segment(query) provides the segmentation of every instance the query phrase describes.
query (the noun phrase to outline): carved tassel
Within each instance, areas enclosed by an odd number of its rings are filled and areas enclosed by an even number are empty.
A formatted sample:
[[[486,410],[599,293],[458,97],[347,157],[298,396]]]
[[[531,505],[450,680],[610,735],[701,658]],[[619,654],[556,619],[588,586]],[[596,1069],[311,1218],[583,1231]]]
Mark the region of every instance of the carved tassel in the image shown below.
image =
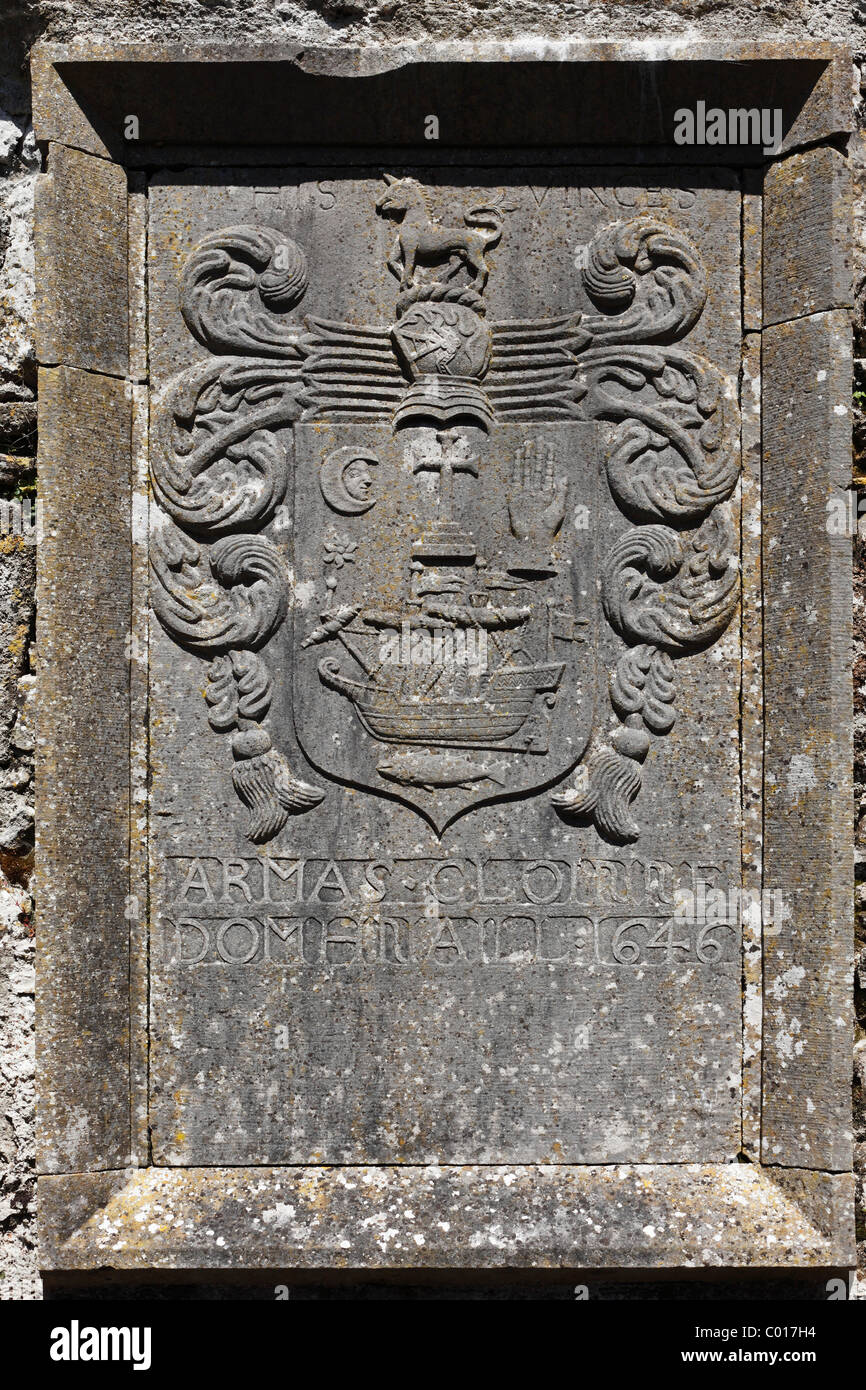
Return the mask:
[[[578,771],[576,786],[555,794],[551,798],[552,804],[565,816],[592,819],[602,835],[617,843],[631,842],[639,838],[640,828],[628,812],[640,789],[642,780],[640,768],[634,761],[606,747],[599,747],[592,751]]]
[[[255,843],[267,842],[282,829],[290,815],[306,811],[319,804],[325,795],[323,791],[295,777],[286,759],[273,746],[265,729],[255,728],[235,734],[232,741],[232,749],[236,764],[233,770],[232,779],[237,794],[250,811],[248,837]]]

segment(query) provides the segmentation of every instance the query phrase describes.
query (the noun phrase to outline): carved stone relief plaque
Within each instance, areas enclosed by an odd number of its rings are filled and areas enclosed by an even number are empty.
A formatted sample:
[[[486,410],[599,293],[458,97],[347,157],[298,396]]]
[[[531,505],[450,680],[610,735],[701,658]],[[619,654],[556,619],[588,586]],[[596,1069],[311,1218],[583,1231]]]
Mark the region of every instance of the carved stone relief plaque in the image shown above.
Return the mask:
[[[162,1164],[729,1161],[739,1148],[741,1043],[739,922],[683,920],[682,895],[739,882],[738,578],[739,183],[729,172],[491,169],[483,185],[432,169],[373,169],[304,174],[158,177],[150,184],[151,530],[151,722],[153,829],[152,1143]]]
[[[568,44],[312,50],[58,49],[34,57],[35,127],[47,159],[36,203],[40,351],[39,1079],[41,1260],[47,1270],[526,1269],[842,1268],[853,1260],[851,1097],[850,318],[850,56],[829,49]],[[715,94],[721,108],[782,111],[779,149],[672,144],[675,111]],[[425,113],[448,108],[440,140],[420,143]],[[140,140],[124,135],[128,112],[140,113]]]

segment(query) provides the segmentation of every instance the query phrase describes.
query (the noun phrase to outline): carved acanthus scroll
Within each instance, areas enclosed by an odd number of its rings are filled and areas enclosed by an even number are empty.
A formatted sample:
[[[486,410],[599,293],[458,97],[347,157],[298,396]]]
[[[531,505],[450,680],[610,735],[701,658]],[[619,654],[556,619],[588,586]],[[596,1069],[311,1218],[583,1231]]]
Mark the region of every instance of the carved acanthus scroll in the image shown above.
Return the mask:
[[[592,819],[607,839],[635,840],[641,831],[629,810],[641,787],[640,765],[648,752],[651,734],[664,735],[674,726],[675,658],[691,655],[718,639],[730,621],[738,602],[737,540],[727,503],[739,473],[738,416],[733,385],[705,360],[674,347],[645,345],[667,343],[686,334],[699,318],[706,300],[706,279],[696,251],[682,234],[649,218],[607,228],[591,243],[584,280],[588,294],[602,310],[623,310],[614,317],[582,320],[593,341],[581,358],[579,378],[582,404],[588,417],[611,422],[616,428],[606,467],[611,493],[624,513],[638,524],[613,546],[602,571],[602,607],[611,626],[628,645],[611,677],[609,692],[613,710],[624,723],[608,744],[599,734],[591,743],[573,787],[552,797],[562,813]]]
[[[290,815],[317,805],[325,793],[297,778],[263,726],[272,700],[271,676],[259,651],[282,625],[290,600],[288,575],[278,550],[257,531],[269,521],[285,497],[289,473],[289,450],[274,431],[291,425],[300,413],[300,328],[284,317],[301,299],[307,284],[305,255],[296,244],[269,228],[231,227],[202,239],[189,258],[182,275],[181,310],[191,333],[214,353],[256,352],[257,357],[230,355],[207,361],[175,377],[156,400],[151,474],[155,497],[167,516],[151,547],[152,604],[159,621],[179,644],[210,661],[206,693],[211,727],[220,732],[232,732],[234,788],[250,812],[249,838],[264,843],[280,830]]]

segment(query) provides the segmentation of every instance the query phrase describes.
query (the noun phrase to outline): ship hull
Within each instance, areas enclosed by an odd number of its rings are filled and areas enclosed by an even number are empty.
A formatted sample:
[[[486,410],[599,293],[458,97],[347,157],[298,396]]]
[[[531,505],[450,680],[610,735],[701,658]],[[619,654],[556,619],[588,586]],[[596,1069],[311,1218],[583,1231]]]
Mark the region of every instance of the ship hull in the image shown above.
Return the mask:
[[[537,693],[556,690],[565,667],[560,663],[549,663],[536,667],[516,668],[491,675],[483,693],[475,696],[442,698],[429,695],[410,696],[345,677],[339,670],[335,661],[326,659],[319,664],[321,681],[350,699],[363,726],[375,738],[383,742],[456,748],[496,746],[518,734],[532,710],[533,702]]]

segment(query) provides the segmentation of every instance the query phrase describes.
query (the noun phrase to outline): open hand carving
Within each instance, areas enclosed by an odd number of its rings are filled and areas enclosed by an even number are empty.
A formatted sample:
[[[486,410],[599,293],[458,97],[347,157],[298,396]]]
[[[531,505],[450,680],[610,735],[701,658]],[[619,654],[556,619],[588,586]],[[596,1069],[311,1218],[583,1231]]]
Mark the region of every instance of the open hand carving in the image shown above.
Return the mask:
[[[561,527],[565,514],[568,480],[563,476],[555,478],[554,446],[550,442],[539,449],[532,440],[527,440],[513,457],[510,483],[507,499],[511,533],[533,553],[549,556],[550,543]]]

